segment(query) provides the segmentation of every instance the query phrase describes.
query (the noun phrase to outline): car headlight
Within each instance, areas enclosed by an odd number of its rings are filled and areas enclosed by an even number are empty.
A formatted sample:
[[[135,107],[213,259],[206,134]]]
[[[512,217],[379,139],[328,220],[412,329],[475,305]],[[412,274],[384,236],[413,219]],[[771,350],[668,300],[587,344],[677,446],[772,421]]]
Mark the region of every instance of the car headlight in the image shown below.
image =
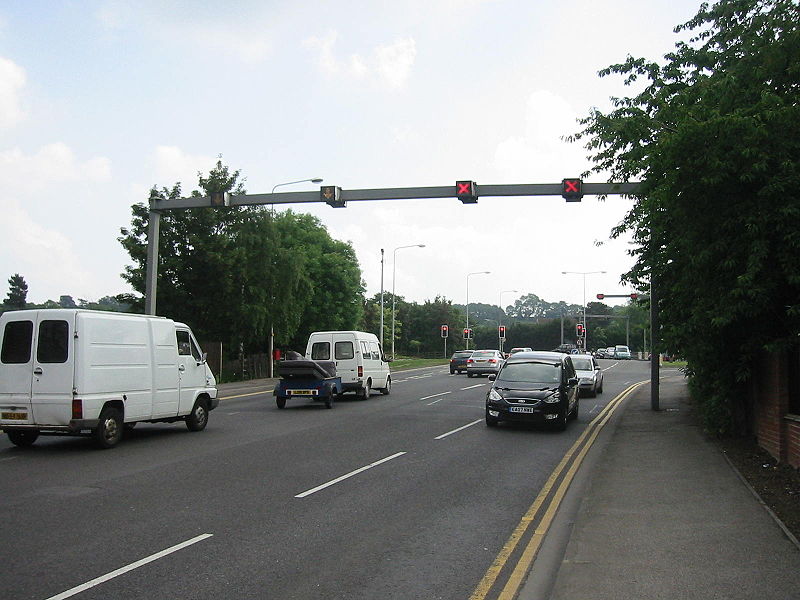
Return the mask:
[[[488,399],[492,401],[502,401],[503,399],[502,395],[493,388],[492,388],[489,393],[488,395]]]
[[[558,394],[553,394],[543,399],[543,402],[550,404],[558,403],[560,399]]]

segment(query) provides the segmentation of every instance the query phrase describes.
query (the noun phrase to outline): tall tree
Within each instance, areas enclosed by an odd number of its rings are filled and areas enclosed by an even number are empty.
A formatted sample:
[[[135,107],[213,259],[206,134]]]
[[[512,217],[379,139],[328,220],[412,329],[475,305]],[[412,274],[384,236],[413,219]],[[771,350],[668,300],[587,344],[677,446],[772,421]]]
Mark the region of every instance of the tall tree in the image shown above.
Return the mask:
[[[613,234],[633,233],[636,263],[625,279],[643,285],[652,278],[656,284],[665,344],[688,359],[709,427],[716,430],[745,429],[748,410],[742,403],[743,380],[748,378],[755,356],[767,347],[796,343],[800,322],[800,238],[797,227],[800,210],[800,7],[795,0],[723,0],[712,5],[702,4],[695,18],[676,28],[675,32],[694,32],[688,41],[678,43],[663,65],[633,56],[600,72],[602,76],[619,73],[629,85],[645,79],[642,91],[634,96],[614,99],[614,109],[607,113],[594,109],[582,122],[584,129],[571,139],[585,139],[595,165],[591,171],[608,173],[614,182],[639,179],[643,182],[630,212]]]
[[[26,308],[26,303],[28,288],[27,284],[22,276],[18,274],[14,274],[8,279],[9,291],[6,298],[3,303],[3,307],[8,310],[20,310]]]

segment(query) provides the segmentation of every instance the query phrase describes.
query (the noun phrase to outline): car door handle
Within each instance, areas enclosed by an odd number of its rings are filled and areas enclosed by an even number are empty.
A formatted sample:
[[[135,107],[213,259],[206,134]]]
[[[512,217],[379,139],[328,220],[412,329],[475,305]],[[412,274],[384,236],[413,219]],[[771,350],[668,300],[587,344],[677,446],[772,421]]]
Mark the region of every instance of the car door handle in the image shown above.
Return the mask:
[[[43,373],[43,371],[41,367],[36,367],[33,372],[36,375],[42,375]]]

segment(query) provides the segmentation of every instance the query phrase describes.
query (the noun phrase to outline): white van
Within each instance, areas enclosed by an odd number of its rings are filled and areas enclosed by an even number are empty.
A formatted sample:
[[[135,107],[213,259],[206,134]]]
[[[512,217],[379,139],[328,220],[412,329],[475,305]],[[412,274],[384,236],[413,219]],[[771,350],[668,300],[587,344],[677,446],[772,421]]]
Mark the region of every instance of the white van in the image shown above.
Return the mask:
[[[7,312],[0,315],[0,428],[7,433],[11,442],[19,446],[30,446],[40,435],[93,435],[100,447],[111,448],[121,440],[124,427],[131,427],[138,422],[171,422],[183,420],[192,432],[204,429],[208,420],[208,412],[218,406],[216,381],[189,327],[162,317],[75,309],[43,309]]]
[[[385,358],[378,337],[371,333],[355,331],[328,331],[312,333],[309,338],[304,358],[311,360],[334,360],[336,364],[336,376],[340,377],[345,391],[354,391],[363,398],[367,398],[374,388],[385,394],[389,394],[391,389],[391,376],[388,362]]]

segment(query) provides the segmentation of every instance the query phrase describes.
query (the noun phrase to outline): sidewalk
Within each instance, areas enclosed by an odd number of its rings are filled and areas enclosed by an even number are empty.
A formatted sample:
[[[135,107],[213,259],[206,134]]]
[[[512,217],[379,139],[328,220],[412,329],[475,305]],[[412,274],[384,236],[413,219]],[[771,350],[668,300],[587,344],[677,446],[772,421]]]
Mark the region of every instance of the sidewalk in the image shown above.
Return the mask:
[[[560,526],[555,522],[519,596],[519,600],[732,599],[800,599],[800,550],[786,535],[731,467],[717,447],[705,439],[692,414],[683,377],[669,375],[661,380],[660,412],[651,411],[649,385],[639,389],[622,408],[622,414],[590,454],[597,454],[582,467],[586,472],[575,482],[559,512]]]

